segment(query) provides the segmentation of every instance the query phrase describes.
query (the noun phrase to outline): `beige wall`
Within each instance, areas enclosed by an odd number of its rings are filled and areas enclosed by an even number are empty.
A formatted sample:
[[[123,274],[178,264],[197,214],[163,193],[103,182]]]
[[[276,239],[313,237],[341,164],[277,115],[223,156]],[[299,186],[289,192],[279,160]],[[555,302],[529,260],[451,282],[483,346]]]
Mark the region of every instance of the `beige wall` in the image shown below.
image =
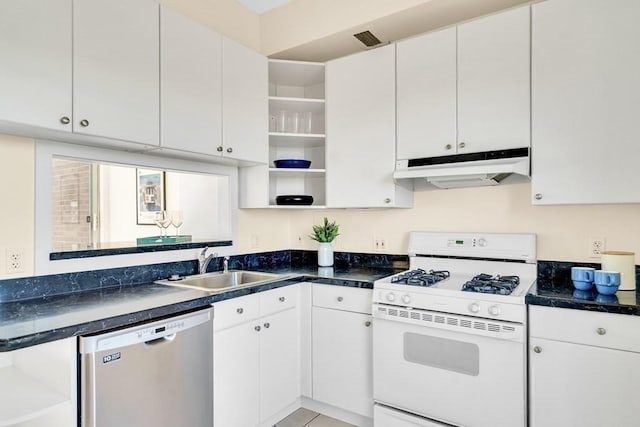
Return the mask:
[[[34,229],[34,144],[32,140],[4,135],[0,135],[0,161],[2,165],[0,169],[0,198],[2,202],[0,210],[0,278],[9,278],[29,275],[33,274]],[[7,273],[6,250],[9,248],[21,249],[24,256],[23,273]]]
[[[515,184],[495,187],[415,192],[414,209],[361,210],[291,211],[242,210],[239,219],[239,233],[238,244],[240,252],[264,251],[291,248],[316,249],[316,244],[308,238],[312,224],[319,223],[325,215],[340,223],[342,235],[336,241],[335,250],[372,253],[373,236],[385,238],[388,253],[405,254],[408,241],[408,232],[412,230],[447,231],[536,233],[538,237],[538,259],[592,262],[599,260],[588,257],[588,242],[590,237],[605,237],[607,249],[636,251],[636,264],[640,259],[640,204],[618,205],[533,206],[530,202],[530,184]],[[250,248],[252,238],[260,243],[260,248]]]
[[[243,6],[238,2],[234,0],[161,0],[161,3],[178,11],[188,17],[204,24],[218,32],[256,51],[260,51],[260,18],[258,14],[254,13]]]
[[[269,55],[278,52],[331,35],[376,19],[431,1],[430,0],[335,0],[295,0],[260,16],[262,54]]]

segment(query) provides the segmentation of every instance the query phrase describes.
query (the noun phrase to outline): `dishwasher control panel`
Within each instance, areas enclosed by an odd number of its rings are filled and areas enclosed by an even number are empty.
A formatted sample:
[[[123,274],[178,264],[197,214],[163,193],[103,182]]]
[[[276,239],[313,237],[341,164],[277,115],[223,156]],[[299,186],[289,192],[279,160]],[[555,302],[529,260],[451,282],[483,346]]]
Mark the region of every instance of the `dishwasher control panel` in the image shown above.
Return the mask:
[[[104,334],[82,338],[80,342],[80,353],[89,353],[106,350],[141,343],[151,343],[156,342],[161,339],[170,340],[174,338],[177,333],[212,320],[212,310],[204,310],[202,311],[146,324],[140,326],[118,330]]]

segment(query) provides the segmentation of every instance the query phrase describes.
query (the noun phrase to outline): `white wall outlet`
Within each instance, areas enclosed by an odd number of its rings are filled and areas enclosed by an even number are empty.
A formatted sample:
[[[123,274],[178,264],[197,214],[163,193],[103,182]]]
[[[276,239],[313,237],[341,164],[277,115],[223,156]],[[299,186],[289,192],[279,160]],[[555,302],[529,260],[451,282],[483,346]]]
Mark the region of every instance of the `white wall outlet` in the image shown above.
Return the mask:
[[[15,273],[19,273],[24,271],[24,250],[21,248],[6,248],[6,273],[9,274]]]
[[[377,252],[384,252],[386,248],[386,243],[384,237],[375,236],[373,239],[373,250]]]
[[[591,237],[589,240],[589,257],[594,258],[600,258],[605,249],[605,237]]]

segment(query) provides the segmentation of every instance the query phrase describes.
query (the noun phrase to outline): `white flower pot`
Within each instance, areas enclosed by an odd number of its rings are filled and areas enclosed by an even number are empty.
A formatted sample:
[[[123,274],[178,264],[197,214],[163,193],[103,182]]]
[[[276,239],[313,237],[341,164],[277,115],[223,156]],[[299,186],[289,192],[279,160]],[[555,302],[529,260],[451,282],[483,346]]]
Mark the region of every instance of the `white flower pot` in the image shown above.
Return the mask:
[[[318,251],[318,266],[323,267],[328,267],[333,266],[334,261],[334,257],[332,243],[320,243]]]

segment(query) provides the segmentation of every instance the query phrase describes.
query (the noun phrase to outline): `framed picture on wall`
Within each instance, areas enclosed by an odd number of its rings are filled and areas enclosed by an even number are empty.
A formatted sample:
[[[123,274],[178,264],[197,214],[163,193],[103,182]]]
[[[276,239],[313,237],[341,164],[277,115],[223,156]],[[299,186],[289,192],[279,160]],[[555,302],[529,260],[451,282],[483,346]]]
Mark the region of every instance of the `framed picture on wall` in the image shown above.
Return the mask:
[[[165,209],[165,182],[164,171],[159,170],[141,169],[136,169],[137,187],[137,224],[142,225],[156,225],[155,221]]]

